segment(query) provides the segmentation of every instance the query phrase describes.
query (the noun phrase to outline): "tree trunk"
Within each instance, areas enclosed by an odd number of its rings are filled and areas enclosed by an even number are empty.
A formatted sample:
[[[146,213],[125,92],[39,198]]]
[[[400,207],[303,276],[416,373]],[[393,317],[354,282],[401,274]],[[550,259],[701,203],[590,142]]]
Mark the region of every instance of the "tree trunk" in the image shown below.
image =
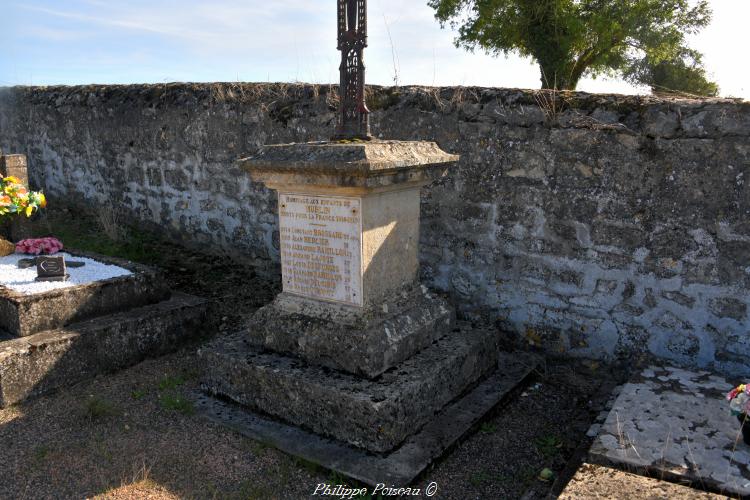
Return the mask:
[[[546,67],[540,64],[541,82],[541,89],[564,90],[575,90],[580,79],[580,75],[576,76],[572,74],[572,65],[565,65],[561,67],[556,65]]]

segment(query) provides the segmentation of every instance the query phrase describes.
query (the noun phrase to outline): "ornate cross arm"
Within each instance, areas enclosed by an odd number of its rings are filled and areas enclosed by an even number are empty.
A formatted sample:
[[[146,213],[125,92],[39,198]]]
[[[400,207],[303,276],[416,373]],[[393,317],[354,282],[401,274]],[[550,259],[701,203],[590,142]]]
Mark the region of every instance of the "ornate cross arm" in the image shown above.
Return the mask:
[[[340,101],[336,133],[333,140],[350,139],[357,139],[370,140],[369,111],[365,102],[365,68],[363,58],[364,49],[367,45],[367,0],[338,0],[338,49],[343,53],[340,68]]]

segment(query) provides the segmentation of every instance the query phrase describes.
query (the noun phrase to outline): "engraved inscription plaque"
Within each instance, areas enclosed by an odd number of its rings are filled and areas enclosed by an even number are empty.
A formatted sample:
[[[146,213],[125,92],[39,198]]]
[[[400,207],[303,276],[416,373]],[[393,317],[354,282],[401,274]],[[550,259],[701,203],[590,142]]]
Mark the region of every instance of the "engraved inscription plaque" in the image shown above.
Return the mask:
[[[330,301],[357,306],[363,306],[361,266],[361,200],[356,198],[287,193],[279,193],[280,238],[283,286],[285,292],[321,300]]]
[[[37,274],[35,281],[67,281],[70,277],[67,273],[66,264],[64,256],[51,257],[47,256],[40,256],[36,258]]]

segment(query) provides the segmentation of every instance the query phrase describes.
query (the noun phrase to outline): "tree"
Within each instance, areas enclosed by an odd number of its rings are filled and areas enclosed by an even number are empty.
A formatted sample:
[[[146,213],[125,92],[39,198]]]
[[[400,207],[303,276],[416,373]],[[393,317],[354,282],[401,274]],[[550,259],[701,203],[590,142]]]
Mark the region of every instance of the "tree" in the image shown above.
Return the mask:
[[[533,57],[540,67],[542,88],[574,90],[582,76],[641,74],[633,68],[646,59],[654,69],[663,61],[676,61],[688,51],[685,37],[700,30],[710,22],[711,12],[707,0],[700,0],[691,7],[692,0],[429,0],[428,5],[434,9],[436,17],[444,27],[446,23],[459,30],[455,45],[472,50],[479,48],[493,55],[514,53]]]
[[[705,70],[702,64],[700,53],[689,51],[682,56],[669,60],[663,60],[655,63],[647,58],[642,59],[623,72],[626,79],[634,83],[648,85],[654,94],[677,94],[714,97],[718,95],[719,89],[717,84],[707,79]]]

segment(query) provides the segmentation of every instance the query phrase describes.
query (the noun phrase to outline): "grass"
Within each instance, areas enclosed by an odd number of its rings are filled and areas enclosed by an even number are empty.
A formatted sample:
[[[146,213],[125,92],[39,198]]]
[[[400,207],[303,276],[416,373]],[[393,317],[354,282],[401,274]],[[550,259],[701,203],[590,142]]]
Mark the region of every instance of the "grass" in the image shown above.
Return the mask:
[[[252,454],[257,457],[263,454],[269,447],[268,445],[260,441],[249,439],[242,442],[246,444],[246,448],[249,449]]]
[[[168,410],[176,411],[184,415],[191,415],[195,413],[193,402],[181,395],[177,394],[165,394],[160,399],[161,407]]]
[[[272,497],[272,491],[268,486],[248,480],[242,482],[239,489],[237,498],[240,498],[250,500],[264,500]]]
[[[482,472],[478,472],[471,475],[469,479],[469,483],[476,487],[480,486],[484,483],[491,481],[493,479],[491,475],[483,471]]]
[[[545,457],[549,458],[554,457],[561,453],[563,445],[562,441],[556,435],[548,435],[537,438],[534,443],[537,451]]]
[[[485,422],[481,424],[480,428],[480,432],[487,434],[493,433],[497,432],[497,427],[493,424],[489,422]]]
[[[39,445],[34,448],[32,453],[33,455],[32,464],[35,468],[43,464],[46,460],[52,450],[49,446],[45,445]]]
[[[153,236],[130,228],[120,227],[122,235],[118,242],[106,236],[102,229],[94,225],[82,227],[69,219],[61,223],[44,217],[40,219],[38,223],[34,225],[34,236],[38,237],[53,236],[62,241],[66,247],[97,253],[143,263],[154,263],[158,261],[159,253],[157,248],[153,241]]]
[[[139,400],[146,396],[146,391],[142,389],[138,390],[133,390],[131,393],[131,397],[135,400]]]
[[[86,401],[84,405],[84,415],[92,421],[100,420],[112,416],[119,414],[119,409],[111,402],[103,398],[95,396],[90,396]]]
[[[305,470],[312,475],[321,474],[325,469],[320,465],[308,460],[301,458],[297,457],[293,457],[293,463],[299,468]]]
[[[158,385],[160,406],[164,409],[178,412],[184,415],[191,415],[195,413],[195,409],[192,401],[177,392],[178,388],[186,383],[186,379],[179,375],[167,375],[159,381]]]
[[[163,391],[168,390],[172,390],[186,383],[186,381],[183,377],[179,376],[167,376],[161,380],[158,385],[159,390]]]
[[[519,477],[522,485],[527,486],[536,480],[538,472],[536,469],[530,466],[527,466],[520,472]]]

